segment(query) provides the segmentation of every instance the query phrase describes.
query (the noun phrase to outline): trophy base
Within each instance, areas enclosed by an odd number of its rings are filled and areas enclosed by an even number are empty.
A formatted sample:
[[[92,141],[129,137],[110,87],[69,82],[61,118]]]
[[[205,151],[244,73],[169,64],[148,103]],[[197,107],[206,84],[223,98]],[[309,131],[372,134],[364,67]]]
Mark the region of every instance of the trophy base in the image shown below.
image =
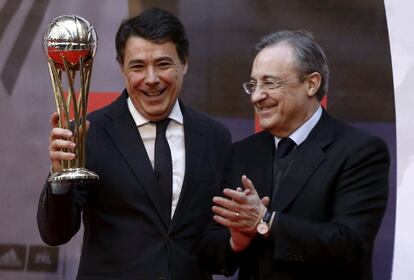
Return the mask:
[[[48,182],[76,182],[80,181],[85,182],[90,182],[99,180],[99,176],[95,173],[85,168],[70,168],[52,174],[48,179]]]

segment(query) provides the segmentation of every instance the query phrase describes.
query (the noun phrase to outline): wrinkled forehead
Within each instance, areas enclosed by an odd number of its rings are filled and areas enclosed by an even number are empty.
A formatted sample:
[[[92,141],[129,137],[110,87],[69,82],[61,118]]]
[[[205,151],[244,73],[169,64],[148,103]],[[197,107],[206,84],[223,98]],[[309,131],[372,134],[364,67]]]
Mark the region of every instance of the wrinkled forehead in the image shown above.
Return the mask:
[[[277,44],[279,45],[266,47],[257,54],[253,62],[251,74],[251,77],[257,80],[265,79],[266,76],[282,77],[286,75],[292,74],[297,72],[297,60],[293,48],[287,44]]]
[[[125,45],[124,56],[125,62],[132,59],[137,60],[149,61],[156,60],[161,58],[166,57],[178,62],[179,60],[178,52],[174,43],[170,41],[167,41],[159,43],[155,42],[139,37],[129,37]]]

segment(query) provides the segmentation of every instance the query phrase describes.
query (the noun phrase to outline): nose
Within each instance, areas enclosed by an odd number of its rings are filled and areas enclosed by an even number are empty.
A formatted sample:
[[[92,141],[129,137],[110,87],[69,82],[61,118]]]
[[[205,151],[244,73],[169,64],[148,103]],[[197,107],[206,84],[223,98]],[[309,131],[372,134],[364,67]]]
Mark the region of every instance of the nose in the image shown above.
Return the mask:
[[[254,103],[259,102],[264,99],[265,99],[267,95],[263,89],[262,87],[257,87],[255,91],[250,95],[251,102]]]
[[[159,81],[159,77],[156,70],[155,71],[154,67],[148,67],[146,71],[145,78],[145,83],[149,85],[157,84]]]

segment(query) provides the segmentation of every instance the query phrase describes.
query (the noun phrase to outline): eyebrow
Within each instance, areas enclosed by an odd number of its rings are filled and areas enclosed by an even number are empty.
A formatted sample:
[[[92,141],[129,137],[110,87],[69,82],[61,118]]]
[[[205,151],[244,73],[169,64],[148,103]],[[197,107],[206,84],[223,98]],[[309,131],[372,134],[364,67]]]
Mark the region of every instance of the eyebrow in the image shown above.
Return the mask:
[[[174,61],[171,57],[167,56],[163,56],[165,57],[160,57],[155,60],[155,62],[163,61],[168,60],[166,61],[174,62]]]
[[[144,63],[144,60],[138,59],[134,59],[129,61],[128,62],[128,66],[135,64]]]
[[[283,80],[280,77],[271,75],[266,75],[262,76],[259,80],[263,80],[270,79],[277,81]],[[255,78],[251,77],[250,76],[250,81],[258,81]]]
[[[162,61],[168,61],[173,63],[174,61],[171,57],[167,56],[162,56],[164,57],[160,57],[155,60],[155,63]],[[128,64],[129,66],[134,64],[138,64],[140,63],[145,64],[146,62],[145,60],[141,59],[133,59],[128,62]]]

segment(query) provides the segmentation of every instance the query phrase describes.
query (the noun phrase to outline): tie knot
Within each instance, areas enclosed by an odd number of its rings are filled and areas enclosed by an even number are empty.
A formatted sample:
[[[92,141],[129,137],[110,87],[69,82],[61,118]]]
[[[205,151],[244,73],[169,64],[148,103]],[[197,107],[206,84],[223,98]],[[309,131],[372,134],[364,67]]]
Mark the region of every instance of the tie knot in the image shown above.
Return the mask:
[[[155,121],[156,128],[156,132],[157,134],[161,133],[165,133],[165,132],[170,121],[170,118],[167,118],[160,121],[156,122]]]
[[[277,147],[276,156],[277,159],[280,159],[286,156],[295,146],[296,145],[294,141],[288,137],[284,138],[282,138],[279,142]]]

